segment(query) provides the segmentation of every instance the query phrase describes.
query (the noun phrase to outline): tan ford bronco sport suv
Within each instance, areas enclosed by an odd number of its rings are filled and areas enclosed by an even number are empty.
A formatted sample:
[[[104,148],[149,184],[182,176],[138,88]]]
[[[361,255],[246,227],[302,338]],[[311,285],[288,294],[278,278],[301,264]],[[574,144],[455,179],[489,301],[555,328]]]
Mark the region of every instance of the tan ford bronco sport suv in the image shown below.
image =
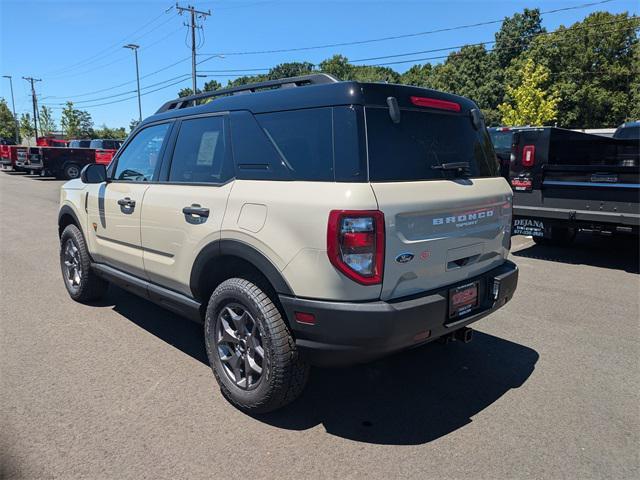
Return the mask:
[[[204,323],[204,334],[209,361],[223,394],[239,408],[252,413],[271,411],[295,399],[305,386],[310,365],[335,366],[364,362],[440,338],[470,340],[469,325],[504,305],[515,292],[518,270],[509,260],[512,190],[499,174],[497,161],[478,106],[466,98],[409,86],[338,81],[327,75],[310,75],[206,93],[170,101],[138,126],[108,166],[93,164],[84,168],[80,178],[62,186],[59,216],[60,260],[66,289],[74,300],[87,303],[102,296],[111,282],[174,311]]]

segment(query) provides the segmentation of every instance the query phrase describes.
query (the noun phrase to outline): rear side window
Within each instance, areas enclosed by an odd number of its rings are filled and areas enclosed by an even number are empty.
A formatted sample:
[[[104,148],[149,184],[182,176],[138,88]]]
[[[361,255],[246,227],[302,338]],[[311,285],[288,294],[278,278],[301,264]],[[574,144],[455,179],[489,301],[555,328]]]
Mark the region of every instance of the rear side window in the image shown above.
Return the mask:
[[[256,115],[256,119],[277,150],[286,166],[295,180],[320,181],[334,181],[333,164],[333,145],[332,108],[327,108],[310,109],[280,112]]]
[[[446,163],[469,162],[470,177],[487,177],[498,176],[499,172],[498,163],[486,128],[474,129],[470,115],[411,110],[402,110],[400,123],[395,124],[390,118],[388,109],[367,107],[366,114],[369,160],[369,181],[414,181],[451,178],[451,174],[442,170],[431,168]]]
[[[232,177],[232,173],[228,167],[224,125],[224,116],[214,116],[183,121],[180,127],[172,159],[169,176],[169,182],[202,183],[223,183]]]

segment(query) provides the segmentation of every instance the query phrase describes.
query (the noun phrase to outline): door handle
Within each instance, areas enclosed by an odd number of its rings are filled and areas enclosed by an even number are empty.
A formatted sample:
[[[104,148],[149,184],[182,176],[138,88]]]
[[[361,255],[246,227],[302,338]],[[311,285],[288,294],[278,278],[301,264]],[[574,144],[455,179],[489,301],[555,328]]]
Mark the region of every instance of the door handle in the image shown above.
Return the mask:
[[[183,214],[191,216],[195,216],[196,215],[202,217],[208,217],[210,212],[209,208],[203,207],[198,204],[193,204],[190,206],[184,207],[182,210]]]
[[[135,207],[136,202],[130,198],[128,197],[124,197],[126,198],[120,199],[116,202],[122,207],[127,207],[131,208]]]

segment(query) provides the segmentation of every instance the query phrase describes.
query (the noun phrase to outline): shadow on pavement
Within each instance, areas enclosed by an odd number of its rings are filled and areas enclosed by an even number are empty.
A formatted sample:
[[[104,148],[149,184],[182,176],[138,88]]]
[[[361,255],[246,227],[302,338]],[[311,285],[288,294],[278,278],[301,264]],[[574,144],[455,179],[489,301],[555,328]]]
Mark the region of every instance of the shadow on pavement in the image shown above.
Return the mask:
[[[379,444],[409,445],[426,443],[445,435],[471,422],[471,417],[482,411],[510,390],[521,386],[531,375],[539,356],[533,349],[491,335],[475,332],[474,339],[470,344],[453,343],[446,346],[434,343],[365,365],[339,369],[312,369],[309,385],[299,400],[279,411],[254,417],[258,420],[279,428],[294,430],[305,430],[321,424],[328,433],[351,440]],[[113,306],[114,310],[150,333],[195,359],[208,365],[204,344],[203,327],[112,286],[104,304]]]
[[[640,246],[638,236],[624,235],[608,237],[585,234],[579,234],[571,245],[567,246],[540,245],[534,244],[519,250],[510,252],[513,256],[531,258],[578,265],[588,265],[596,267],[621,270],[633,273],[640,273]]]

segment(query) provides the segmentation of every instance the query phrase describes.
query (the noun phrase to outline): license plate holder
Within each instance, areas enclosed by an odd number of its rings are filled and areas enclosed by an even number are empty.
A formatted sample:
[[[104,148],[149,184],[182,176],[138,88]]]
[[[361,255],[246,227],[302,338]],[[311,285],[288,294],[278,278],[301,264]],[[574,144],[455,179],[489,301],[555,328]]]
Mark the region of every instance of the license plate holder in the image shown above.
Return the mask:
[[[479,306],[479,281],[475,281],[450,289],[449,292],[449,319],[460,317],[472,311]]]

